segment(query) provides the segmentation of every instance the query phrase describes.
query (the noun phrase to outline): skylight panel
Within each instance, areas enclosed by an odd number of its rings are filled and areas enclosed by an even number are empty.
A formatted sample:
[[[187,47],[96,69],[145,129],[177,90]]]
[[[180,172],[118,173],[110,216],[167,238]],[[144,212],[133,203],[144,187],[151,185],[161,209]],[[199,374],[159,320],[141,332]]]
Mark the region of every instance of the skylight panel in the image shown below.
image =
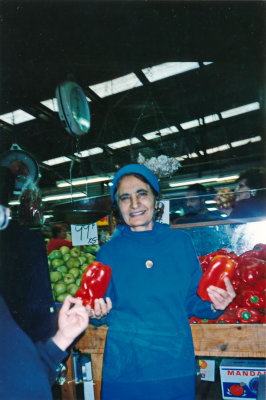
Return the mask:
[[[42,162],[45,164],[51,166],[57,165],[63,163],[70,162],[71,160],[70,158],[63,156],[61,157],[59,157],[52,159],[44,161]]]
[[[116,78],[112,80],[89,86],[89,88],[95,92],[98,96],[102,98],[137,87],[142,86],[142,83],[134,73],[130,73],[130,74]]]
[[[98,154],[103,153],[103,149],[99,147],[97,147],[89,149],[74,153],[74,155],[75,155],[82,158],[85,157],[86,157]]]
[[[245,145],[249,143],[252,143],[257,142],[262,140],[261,136],[256,136],[254,137],[253,137],[237,141],[231,142],[231,146],[233,147],[237,147]]]
[[[35,119],[36,119],[34,116],[20,109],[19,109],[12,112],[4,114],[1,115],[0,118],[2,120],[9,124],[14,125],[16,125],[25,122]]]
[[[115,142],[108,144],[108,147],[115,150],[123,147],[130,146],[130,145],[140,143],[140,140],[135,137],[134,137],[130,139],[120,140],[122,141]]]
[[[206,149],[206,153],[208,154],[212,154],[220,151],[224,151],[229,149],[231,147],[227,144],[226,144],[212,148]]]
[[[58,103],[56,98],[51,98],[53,99],[44,100],[46,101],[41,101],[41,105],[42,104],[54,112],[58,112]]]
[[[259,102],[254,102],[252,103],[238,107],[221,112],[222,118],[227,118],[242,114],[256,110],[260,109],[260,105]]]
[[[189,129],[199,126],[199,120],[197,119],[194,120],[182,123],[179,125],[185,130]]]
[[[166,136],[172,134],[176,132],[178,132],[178,130],[176,126],[172,126],[170,127],[164,128],[158,131],[155,131],[147,133],[142,135],[146,140],[150,140],[157,139],[162,136]]]
[[[219,115],[217,114],[212,114],[214,115],[209,115],[204,117],[204,123],[206,124],[214,122],[220,120]]]
[[[167,62],[169,63],[165,63],[153,66],[148,68],[142,69],[142,71],[146,77],[150,82],[152,82],[172,76],[186,72],[190,70],[196,69],[200,67],[198,62]]]

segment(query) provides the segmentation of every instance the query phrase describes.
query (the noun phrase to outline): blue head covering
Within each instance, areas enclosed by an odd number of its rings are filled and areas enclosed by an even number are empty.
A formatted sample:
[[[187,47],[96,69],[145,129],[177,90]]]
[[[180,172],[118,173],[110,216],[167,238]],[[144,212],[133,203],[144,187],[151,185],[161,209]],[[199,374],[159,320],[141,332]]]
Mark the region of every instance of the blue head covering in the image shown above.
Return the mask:
[[[113,184],[110,189],[111,193],[111,198],[114,203],[115,199],[115,193],[117,188],[117,184],[121,177],[127,174],[138,174],[144,177],[150,185],[158,194],[160,191],[159,183],[157,178],[151,170],[145,166],[141,164],[128,164],[120,169],[115,175],[112,182]]]

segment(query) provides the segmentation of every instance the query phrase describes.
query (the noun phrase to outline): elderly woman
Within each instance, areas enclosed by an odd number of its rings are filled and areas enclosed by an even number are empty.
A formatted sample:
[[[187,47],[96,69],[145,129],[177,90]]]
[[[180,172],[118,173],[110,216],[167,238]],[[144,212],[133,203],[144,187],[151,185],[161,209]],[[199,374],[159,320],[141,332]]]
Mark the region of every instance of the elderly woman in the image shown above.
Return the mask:
[[[97,256],[98,260],[112,267],[112,278],[108,292],[113,304],[113,309],[105,321],[109,324],[104,359],[102,390],[102,400],[152,400],[191,400],[195,398],[195,361],[191,331],[188,319],[193,315],[204,318],[216,318],[221,314],[220,310],[224,310],[234,297],[235,293],[229,280],[226,280],[226,290],[210,286],[208,290],[212,303],[200,299],[196,293],[201,274],[201,269],[191,240],[188,234],[178,229],[172,229],[168,226],[154,221],[157,199],[160,189],[156,176],[145,166],[137,164],[130,164],[120,169],[115,175],[111,189],[111,195],[114,206],[118,209],[124,225],[119,226],[113,238],[101,247]]]

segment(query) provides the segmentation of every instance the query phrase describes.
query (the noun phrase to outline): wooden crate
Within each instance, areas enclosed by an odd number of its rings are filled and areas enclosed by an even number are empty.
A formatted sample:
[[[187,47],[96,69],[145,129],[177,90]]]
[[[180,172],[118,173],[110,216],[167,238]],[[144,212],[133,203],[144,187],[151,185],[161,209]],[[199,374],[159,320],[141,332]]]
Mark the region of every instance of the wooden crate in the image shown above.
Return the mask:
[[[191,324],[195,353],[198,356],[240,357],[243,358],[266,358],[266,324]],[[80,340],[75,345],[75,349],[83,353],[91,354],[93,375],[95,400],[100,400],[102,365],[107,326],[95,327],[90,325]],[[76,400],[75,387],[73,380],[73,370],[71,356],[68,361],[68,366],[69,370],[67,378],[68,382],[62,386],[62,400]]]

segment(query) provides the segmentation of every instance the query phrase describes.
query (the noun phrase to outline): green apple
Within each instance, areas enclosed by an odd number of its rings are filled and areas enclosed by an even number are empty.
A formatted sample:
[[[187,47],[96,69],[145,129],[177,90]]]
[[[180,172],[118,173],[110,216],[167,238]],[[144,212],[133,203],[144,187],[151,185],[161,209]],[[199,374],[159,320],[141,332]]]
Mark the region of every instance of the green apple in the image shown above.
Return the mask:
[[[80,261],[76,258],[72,257],[66,262],[66,266],[69,268],[78,267],[80,266]]]
[[[71,257],[70,251],[67,253],[63,254],[63,258],[64,262],[68,261]]]
[[[79,287],[81,283],[81,278],[78,278],[75,282],[75,284]]]
[[[58,267],[57,268],[56,270],[64,274],[66,274],[68,272],[68,268],[64,265],[62,265]]]
[[[60,249],[59,249],[62,255],[70,253],[70,248],[67,246],[61,246]]]
[[[63,303],[65,299],[68,294],[69,293],[64,293],[62,294],[61,294],[57,296],[56,297],[56,301]]]
[[[95,244],[97,245],[89,245],[85,246],[84,250],[86,253],[90,253],[94,254],[97,253],[98,249],[99,251],[99,245]]]
[[[54,284],[53,290],[56,296],[57,296],[61,294],[66,293],[67,289],[67,285],[65,283],[62,282]]]
[[[53,268],[57,269],[58,267],[63,265],[64,263],[63,259],[60,259],[56,258],[52,260],[51,263]]]
[[[84,264],[86,262],[87,258],[84,254],[83,256],[79,256],[78,258],[80,262],[80,265]]]
[[[50,275],[51,282],[55,283],[56,282],[57,282],[62,279],[62,273],[58,271],[52,271],[51,270]]]
[[[63,279],[66,284],[68,285],[75,282],[75,279],[73,275],[74,274],[68,273],[66,274],[65,274]]]
[[[68,273],[71,273],[74,277],[75,278],[79,277],[80,273],[80,272],[79,268],[74,267],[70,269],[69,269]]]
[[[87,268],[89,264],[87,263],[84,264],[80,267],[83,274],[84,271],[85,273],[85,271]]]
[[[89,264],[93,262],[96,258],[93,254],[89,253],[86,254],[87,260],[87,261]]]
[[[67,291],[71,296],[75,296],[76,293],[78,289],[78,286],[74,283],[71,284],[67,286]]]
[[[72,257],[76,257],[80,256],[80,252],[81,252],[79,247],[73,247],[70,251],[70,253]]]
[[[60,250],[54,250],[48,255],[48,259],[52,260],[58,258],[62,258],[62,254],[61,254]]]

